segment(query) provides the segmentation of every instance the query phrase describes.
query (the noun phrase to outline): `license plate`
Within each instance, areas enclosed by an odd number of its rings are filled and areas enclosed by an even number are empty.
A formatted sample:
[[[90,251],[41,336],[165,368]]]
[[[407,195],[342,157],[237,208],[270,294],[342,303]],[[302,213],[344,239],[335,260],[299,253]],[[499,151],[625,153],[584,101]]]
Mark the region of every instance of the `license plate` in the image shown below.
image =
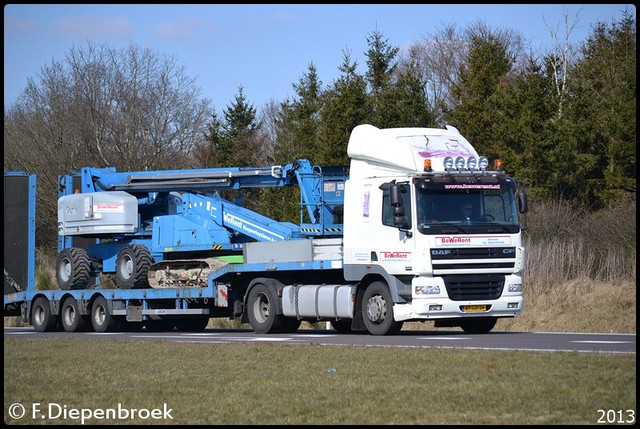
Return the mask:
[[[487,306],[485,305],[465,305],[464,308],[464,312],[484,312],[487,310]]]

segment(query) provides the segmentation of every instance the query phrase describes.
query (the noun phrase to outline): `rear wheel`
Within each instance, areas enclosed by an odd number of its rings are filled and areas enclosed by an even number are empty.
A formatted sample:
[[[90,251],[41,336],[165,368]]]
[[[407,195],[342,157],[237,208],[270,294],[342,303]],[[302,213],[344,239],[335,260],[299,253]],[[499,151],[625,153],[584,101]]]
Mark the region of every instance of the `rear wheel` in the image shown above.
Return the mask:
[[[252,328],[256,333],[263,334],[272,333],[295,332],[299,327],[301,322],[296,319],[289,319],[282,315],[277,315],[277,297],[275,291],[264,284],[258,282],[251,290],[248,296],[247,303],[248,319]]]
[[[72,297],[69,297],[63,301],[60,313],[61,324],[65,332],[75,332],[84,331],[88,328],[87,317],[80,314],[79,306],[77,300]]]
[[[150,266],[152,262],[149,251],[144,245],[136,244],[132,244],[122,248],[118,255],[116,265],[116,283],[120,289],[127,289],[148,288],[149,286],[147,275]]]
[[[370,334],[375,335],[390,335],[397,334],[403,326],[403,322],[395,322],[393,314],[393,303],[390,291],[387,285],[383,282],[377,281],[368,286],[364,293],[362,303],[362,312],[365,325]]]
[[[470,334],[484,334],[489,332],[495,327],[497,320],[496,318],[487,318],[485,319],[470,319],[461,323],[461,327],[465,333]]]
[[[104,297],[100,296],[95,299],[95,300],[92,306],[91,313],[91,323],[95,332],[101,333],[106,332],[111,332],[117,330],[118,322],[117,318],[110,314],[107,301]]]
[[[44,297],[38,297],[34,302],[31,311],[31,324],[37,332],[50,332],[56,330],[57,324],[57,317],[51,313],[50,302]]]
[[[56,266],[56,280],[61,290],[80,289],[87,287],[90,276],[90,266],[88,254],[84,249],[71,247],[62,250],[58,256]]]

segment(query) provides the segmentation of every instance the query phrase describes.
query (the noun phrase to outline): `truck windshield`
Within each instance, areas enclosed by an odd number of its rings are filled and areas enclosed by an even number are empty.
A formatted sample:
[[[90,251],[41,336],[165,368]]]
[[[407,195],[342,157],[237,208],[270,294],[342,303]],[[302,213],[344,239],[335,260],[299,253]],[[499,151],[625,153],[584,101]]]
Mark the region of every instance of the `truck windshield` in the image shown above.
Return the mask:
[[[515,183],[509,179],[497,179],[490,183],[453,183],[449,182],[435,183],[430,181],[417,179],[415,183],[418,231],[423,234],[452,233],[517,233],[520,229],[518,214],[515,199]]]

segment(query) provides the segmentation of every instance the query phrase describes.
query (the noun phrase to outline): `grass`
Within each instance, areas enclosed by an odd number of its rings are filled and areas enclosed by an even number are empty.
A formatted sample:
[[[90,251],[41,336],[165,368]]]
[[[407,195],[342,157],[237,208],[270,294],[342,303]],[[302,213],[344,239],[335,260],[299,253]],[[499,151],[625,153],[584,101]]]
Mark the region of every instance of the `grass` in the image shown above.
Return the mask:
[[[15,401],[28,406],[39,402],[44,410],[50,402],[71,409],[122,408],[172,409],[172,420],[130,419],[123,421],[88,419],[87,424],[124,423],[161,424],[564,424],[597,424],[598,409],[613,410],[636,409],[636,357],[598,354],[465,351],[354,347],[333,347],[272,344],[178,344],[164,341],[86,340],[63,339],[45,340],[6,339],[4,348],[5,378],[4,388],[5,424],[50,423],[77,424],[79,419],[33,421],[31,413],[19,421],[8,417],[7,410]]]

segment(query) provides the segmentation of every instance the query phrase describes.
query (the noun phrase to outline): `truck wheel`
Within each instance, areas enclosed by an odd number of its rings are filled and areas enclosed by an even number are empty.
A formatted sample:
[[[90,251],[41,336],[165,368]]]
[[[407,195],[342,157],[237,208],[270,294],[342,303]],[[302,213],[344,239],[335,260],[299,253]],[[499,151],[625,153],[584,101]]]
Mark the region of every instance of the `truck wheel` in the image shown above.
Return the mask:
[[[44,297],[38,297],[34,302],[31,311],[31,324],[37,332],[50,332],[56,330],[57,326],[57,317],[51,313],[50,302]]]
[[[390,291],[385,283],[378,281],[368,286],[364,292],[362,303],[362,312],[365,325],[370,334],[375,335],[390,335],[397,334],[402,328],[403,322],[396,322],[393,317],[393,304]]]
[[[100,333],[115,331],[118,325],[118,320],[110,314],[107,301],[104,297],[98,296],[93,303],[91,311],[91,323],[95,332]]]
[[[276,303],[277,297],[273,291],[264,284],[258,283],[251,290],[248,296],[247,303],[248,319],[251,326],[255,332],[261,334],[286,332],[288,324],[287,318],[281,315],[276,315]],[[288,329],[292,329],[292,324]]]
[[[89,257],[84,249],[72,247],[62,250],[58,256],[56,266],[56,276],[57,282],[61,290],[81,289],[86,287],[90,277],[90,270]]]
[[[152,262],[148,249],[144,245],[132,244],[122,248],[118,255],[116,265],[116,283],[120,289],[126,289],[149,288],[147,276],[148,270]]]
[[[60,313],[61,324],[65,332],[77,332],[84,331],[88,328],[87,318],[80,314],[78,303],[73,297],[69,297],[63,301]]]
[[[488,318],[484,319],[472,319],[464,321],[460,325],[464,332],[468,334],[484,334],[489,332],[493,329],[496,324],[497,320],[496,318]]]

